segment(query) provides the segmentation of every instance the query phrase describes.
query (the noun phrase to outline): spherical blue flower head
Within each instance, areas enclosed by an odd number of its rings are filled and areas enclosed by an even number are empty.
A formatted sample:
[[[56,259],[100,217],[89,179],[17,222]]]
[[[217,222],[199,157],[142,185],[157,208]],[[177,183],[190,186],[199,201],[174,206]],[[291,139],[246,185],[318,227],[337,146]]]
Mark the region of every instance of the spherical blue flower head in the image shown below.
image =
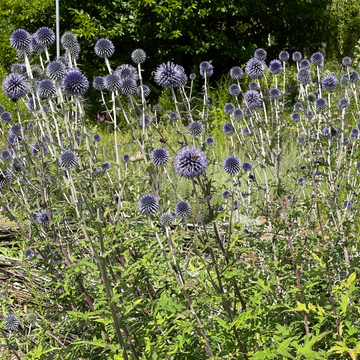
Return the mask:
[[[187,146],[182,148],[175,157],[173,162],[175,170],[179,176],[190,179],[199,176],[206,171],[207,165],[207,159],[205,155],[201,150],[194,147]]]
[[[25,258],[30,258],[35,255],[35,252],[31,249],[27,249],[25,253]]]
[[[307,68],[303,68],[299,70],[296,76],[298,81],[302,84],[304,85],[308,85],[311,84],[312,80],[311,78],[311,74],[308,70]]]
[[[310,63],[307,59],[303,59],[305,60],[300,61],[299,65],[301,69],[310,68]]]
[[[235,80],[240,80],[243,76],[243,71],[240,67],[236,66],[230,69],[230,77]]]
[[[93,141],[96,142],[100,142],[101,140],[101,135],[97,134],[94,134],[93,137]]]
[[[236,209],[240,207],[241,205],[241,204],[239,200],[234,200],[232,205],[234,209]]]
[[[282,65],[281,61],[277,60],[272,60],[269,65],[269,70],[271,74],[277,75],[281,73],[283,68]]]
[[[297,184],[302,185],[305,183],[305,179],[303,177],[299,177],[297,180]]]
[[[5,111],[1,114],[1,122],[6,123],[10,123],[12,119],[12,116],[9,112]]]
[[[56,93],[56,87],[54,83],[50,80],[48,79],[44,79],[38,83],[38,92],[40,97],[43,98],[48,98],[46,99],[53,97]]]
[[[31,37],[31,41],[30,46],[31,52],[35,53],[39,53],[45,50],[45,46],[41,45],[37,40],[34,35]]]
[[[93,86],[95,90],[99,91],[103,91],[105,88],[104,77],[100,76],[98,76],[93,79]]]
[[[304,110],[304,105],[300,102],[296,102],[294,105],[294,111],[297,112],[303,110]]]
[[[357,128],[353,128],[350,133],[349,138],[354,140],[357,139],[358,139],[359,134],[359,130]]]
[[[62,63],[67,67],[68,65],[68,59],[64,56],[59,56],[56,61],[58,61]]]
[[[108,74],[104,79],[104,85],[105,89],[111,92],[114,92],[120,89],[121,85],[121,80],[119,76],[115,73],[111,74]]]
[[[76,154],[70,150],[67,150],[60,154],[60,155],[58,159],[59,166],[62,168],[68,169],[76,167],[78,163],[78,160]]]
[[[38,29],[34,35],[37,42],[46,48],[47,48],[52,45],[55,41],[56,37],[55,38],[55,33],[50,28],[46,27],[40,27],[42,28]]]
[[[254,114],[254,110],[250,109],[246,109],[245,112],[245,116],[250,117],[252,117]]]
[[[26,30],[22,29],[16,29],[10,36],[10,44],[14,49],[19,51],[23,51],[27,50],[30,46],[31,40],[31,36]]]
[[[44,73],[41,67],[36,65],[32,65],[34,66],[31,66],[32,74],[34,79],[39,81],[42,80],[43,74]]]
[[[49,79],[55,82],[59,82],[62,81],[65,75],[66,71],[66,66],[61,61],[57,60],[56,60],[49,63],[46,69],[46,74]]]
[[[8,161],[12,158],[12,154],[11,151],[7,150],[3,150],[0,155],[0,158],[4,161]]]
[[[225,190],[224,192],[223,190],[221,197],[222,195],[222,198],[226,200],[227,199],[230,197],[231,197],[231,192],[229,190]]]
[[[242,165],[242,170],[245,171],[250,171],[252,170],[252,166],[250,162],[244,162]]]
[[[344,76],[343,74],[340,80],[340,83],[341,87],[345,87],[345,88],[349,86],[350,82],[349,76],[348,74],[344,74]]]
[[[287,62],[289,59],[290,58],[290,54],[286,51],[281,51],[279,55],[279,59],[283,62]]]
[[[304,114],[308,120],[312,120],[312,118],[316,115],[310,110],[306,110],[304,113]]]
[[[200,220],[198,220],[195,225],[197,225],[195,226],[199,228],[203,227],[203,222]]]
[[[322,65],[324,61],[324,56],[319,52],[317,52],[313,54],[312,55],[310,59],[312,63],[316,66],[318,66]]]
[[[34,53],[30,42],[30,46],[27,49],[23,51],[17,50],[17,54],[18,58],[22,59],[25,58],[25,54],[28,58],[31,58],[33,54]]]
[[[241,164],[239,159],[234,156],[230,156],[224,161],[223,166],[223,168],[225,172],[231,175],[234,175],[241,171]]]
[[[123,64],[119,66],[118,66],[116,70],[116,72],[120,77],[122,79],[130,78],[136,81],[138,81],[139,77],[138,73],[136,69],[136,68],[131,65],[127,64]]]
[[[184,71],[181,75],[180,81],[180,85],[183,86],[185,86],[187,84],[188,80],[187,76]]]
[[[224,106],[224,110],[225,114],[229,115],[233,114],[232,113],[235,109],[235,105],[231,103],[226,103]]]
[[[32,156],[35,157],[38,155],[39,150],[39,146],[38,142],[34,142],[30,144],[30,148],[32,152]]]
[[[256,90],[256,91],[260,89],[259,84],[256,82],[250,82],[248,86],[249,88],[249,90]]]
[[[271,98],[272,99],[276,99],[276,100],[281,98],[282,94],[280,90],[276,88],[272,88],[269,90],[269,94]]]
[[[0,189],[9,184],[13,181],[13,177],[10,172],[9,172],[6,170],[0,170]]]
[[[349,200],[345,200],[342,204],[343,208],[346,209],[351,209],[352,207],[352,202]]]
[[[50,220],[48,216],[47,211],[46,209],[41,210],[41,211],[34,214],[35,216],[35,222],[44,226],[48,226]]]
[[[146,58],[146,54],[144,50],[140,49],[136,49],[132,52],[131,57],[132,61],[137,64],[141,64],[145,62]]]
[[[160,86],[164,88],[175,88],[179,86],[181,80],[182,72],[181,68],[177,65],[171,62],[167,62],[160,65],[156,70],[154,76],[155,82]]]
[[[302,54],[299,52],[297,51],[293,53],[292,56],[292,60],[296,62],[300,62],[302,59]]]
[[[248,137],[246,136],[250,136],[251,132],[249,128],[247,127],[246,127],[242,129],[242,132],[243,136]]]
[[[244,107],[251,108],[249,109],[254,109],[259,108],[262,104],[262,100],[260,94],[255,90],[250,90],[246,92],[245,93],[245,94],[243,102]]]
[[[146,85],[142,85],[142,86],[140,85],[137,89],[137,94],[140,98],[142,95],[141,88],[143,89],[143,93],[144,97],[148,97],[149,96],[151,91],[150,92],[150,88]]]
[[[231,136],[235,131],[234,127],[233,126],[230,122],[226,121],[222,129],[222,130],[224,134],[224,135]]]
[[[80,72],[77,70],[70,69],[66,74],[62,81],[62,85],[61,83],[62,88],[67,95],[84,95],[88,89],[89,85],[89,82],[85,75],[84,75]]]
[[[349,72],[350,76],[350,81],[353,83],[357,83],[359,81],[360,77],[359,73],[357,71],[353,70]]]
[[[195,73],[191,73],[189,76],[191,80],[195,80],[196,78],[196,74]]]
[[[257,48],[259,49],[255,50],[254,54],[254,58],[255,58],[261,61],[265,61],[267,56],[267,52],[262,48]]]
[[[95,54],[99,57],[102,58],[109,58],[114,54],[115,50],[115,48],[112,42],[109,40],[105,38],[102,38],[97,41],[94,47]]]
[[[110,169],[111,168],[111,164],[107,162],[107,163],[104,164],[100,166],[101,170],[104,172]]]
[[[122,156],[122,160],[125,162],[129,162],[131,157],[130,156],[129,154],[125,154]]]
[[[201,122],[197,121],[194,121],[189,124],[188,129],[189,133],[194,136],[200,136],[202,134],[203,128],[203,124]]]
[[[178,119],[178,115],[177,112],[173,112],[169,113],[169,119],[172,121],[176,121]]]
[[[11,66],[11,72],[13,73],[22,74],[20,75],[25,75],[26,73],[26,68],[24,63],[16,63]]]
[[[173,225],[174,221],[174,220],[173,216],[169,213],[162,213],[159,218],[159,221],[161,225],[165,227],[169,227],[169,226]]]
[[[211,77],[213,73],[213,65],[211,65],[208,61],[204,61],[200,63],[199,67],[200,71],[200,74],[203,78],[206,75],[207,78]]]
[[[213,105],[214,101],[212,97],[208,97],[207,100],[208,105],[211,105],[209,106]]]
[[[299,122],[300,120],[300,115],[297,113],[293,113],[292,115],[291,113],[291,118],[293,122]]]
[[[156,165],[160,166],[164,166],[165,165],[169,162],[170,158],[169,152],[165,149],[160,147],[159,148],[155,148],[152,152],[150,156],[151,161]]]
[[[315,100],[315,108],[320,111],[324,110],[326,109],[328,105],[326,99],[322,98],[319,98]]]
[[[131,95],[135,94],[137,90],[137,86],[136,81],[130,78],[124,78],[126,79],[121,79],[120,86],[120,92],[124,95]]]
[[[213,138],[212,137],[208,137],[206,140],[207,147],[208,146],[210,146],[214,145],[215,142]]]
[[[345,146],[349,144],[350,142],[349,138],[348,137],[344,137],[343,142],[342,146],[343,145],[345,145]]]
[[[39,109],[39,103],[37,98],[30,97],[27,103],[27,106],[30,111],[38,111]]]
[[[259,79],[265,75],[267,70],[267,68],[266,64],[262,61],[256,58],[251,58],[246,64],[245,68],[245,72],[251,80],[252,79]]]
[[[8,331],[13,331],[17,329],[20,324],[20,322],[18,318],[14,315],[12,314],[8,314],[10,315],[5,316],[4,321],[4,329]]]
[[[183,218],[185,218],[189,216],[190,215],[192,210],[191,206],[189,202],[184,200],[180,200],[175,206],[175,210],[176,216]]]
[[[236,84],[231,84],[229,87],[229,91],[230,95],[234,96],[238,96],[239,95],[241,91],[240,92],[240,87]]]
[[[142,120],[145,120],[145,127],[147,127],[151,126],[152,122],[152,120],[149,114],[145,114],[141,116],[139,123],[139,124],[142,128],[144,125],[144,121]]]
[[[4,79],[2,83],[2,89],[4,94],[12,100],[17,100],[22,97],[26,95],[27,92],[29,87],[29,83],[24,80],[26,79],[22,76],[24,75],[10,73],[12,74],[7,75]]]
[[[156,197],[150,194],[146,194],[141,197],[138,202],[138,209],[141,214],[146,215],[152,215],[156,213],[159,209],[159,203]]]
[[[337,109],[340,111],[344,110],[345,108],[345,110],[349,107],[350,103],[348,99],[346,98],[341,98],[338,103],[337,105]]]
[[[335,89],[338,84],[338,80],[336,76],[332,74],[326,74],[321,80],[321,82],[322,88],[326,90],[331,92],[335,90]]]
[[[352,64],[352,60],[349,56],[345,56],[342,60],[342,65],[345,67],[350,67]]]
[[[76,35],[70,32],[67,32],[63,34],[61,38],[61,45],[66,49],[68,49],[72,47],[76,44],[78,43]]]
[[[240,121],[244,118],[244,113],[242,109],[238,108],[237,108],[232,112],[232,116],[234,120],[239,122]]]

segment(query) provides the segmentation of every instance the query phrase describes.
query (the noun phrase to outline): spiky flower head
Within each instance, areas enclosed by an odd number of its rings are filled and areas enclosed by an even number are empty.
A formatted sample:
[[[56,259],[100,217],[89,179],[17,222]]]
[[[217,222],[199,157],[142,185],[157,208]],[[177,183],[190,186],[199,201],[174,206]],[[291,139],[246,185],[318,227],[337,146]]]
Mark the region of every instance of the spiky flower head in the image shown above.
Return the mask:
[[[306,69],[308,68],[303,68],[299,70],[296,76],[298,81],[302,84],[304,85],[308,85],[311,84],[312,80],[311,77],[311,73]]]
[[[252,79],[259,79],[265,75],[267,70],[267,68],[266,64],[262,61],[256,58],[251,58],[246,64],[245,68],[245,72],[251,80]]]
[[[27,314],[26,319],[27,323],[32,324],[30,325],[34,325],[37,321],[37,317],[36,313],[32,313],[34,312]]]
[[[315,101],[315,108],[320,111],[324,110],[326,109],[328,105],[326,99],[322,98],[317,98]]]
[[[0,189],[9,184],[13,181],[13,177],[10,172],[7,172],[9,171],[2,169],[4,170],[0,170]]]
[[[267,56],[267,52],[262,48],[259,48],[255,50],[254,54],[254,58],[255,58],[261,61],[265,61]]]
[[[300,62],[302,59],[302,54],[299,52],[297,51],[293,53],[292,56],[292,60],[296,62]]]
[[[97,134],[94,134],[93,137],[93,141],[96,142],[100,142],[101,140],[101,135]]]
[[[10,44],[14,49],[22,52],[28,49],[29,49],[31,42],[31,35],[26,30],[22,29],[15,29],[10,36]]]
[[[37,65],[35,65],[31,66],[31,68],[32,74],[34,79],[40,81],[43,77],[44,72],[43,71],[41,67]]]
[[[76,155],[73,151],[69,150],[67,150],[60,154],[60,155],[58,159],[59,166],[62,168],[68,169],[76,167],[78,163],[78,160]]]
[[[103,164],[100,166],[100,167],[103,172],[104,172],[110,169],[111,168],[111,164],[108,162]]]
[[[48,79],[44,79],[38,83],[38,89],[39,95],[41,98],[45,98],[47,99],[53,97],[56,93],[56,87],[54,83],[50,80]]]
[[[350,76],[350,82],[355,83],[357,83],[359,81],[360,77],[359,73],[357,71],[353,70],[349,72]]]
[[[229,115],[233,114],[232,113],[235,109],[235,105],[231,103],[226,103],[224,106],[224,110],[225,114]]]
[[[272,60],[269,65],[269,70],[271,74],[277,75],[281,73],[283,68],[282,65],[281,61],[277,60]]]
[[[215,142],[213,138],[212,137],[208,137],[206,140],[207,147],[208,146],[210,146],[214,145]]]
[[[4,161],[8,161],[12,158],[12,154],[11,151],[7,150],[3,150],[0,155],[0,158]]]
[[[317,52],[313,54],[312,55],[310,59],[312,63],[316,66],[318,66],[322,65],[324,61],[324,56],[319,52]]]
[[[249,109],[245,109],[245,116],[250,117],[252,117],[254,114],[254,110],[247,108]]]
[[[50,46],[54,43],[56,38],[54,33],[53,30],[47,27],[42,27],[38,29],[34,35],[35,38],[37,42],[46,48],[47,48]]]
[[[229,190],[225,190],[224,192],[223,190],[221,197],[222,195],[222,198],[226,200],[230,197],[231,197],[231,192]]]
[[[161,225],[165,227],[169,227],[169,226],[173,225],[174,221],[174,217],[169,213],[162,213],[159,218],[159,221]]]
[[[121,85],[121,80],[119,76],[115,73],[111,74],[108,74],[104,79],[104,86],[107,91],[114,92],[120,89]]]
[[[2,83],[2,89],[4,94],[12,100],[17,100],[26,95],[27,92],[29,87],[29,83],[25,81],[25,79],[23,75],[18,74],[14,73],[10,73],[9,75],[5,77]]]
[[[49,79],[55,82],[61,82],[64,77],[66,73],[66,67],[64,63],[58,60],[56,60],[49,63],[46,69],[46,74]]]
[[[230,157],[226,158],[223,164],[223,168],[225,172],[231,175],[234,175],[241,171],[241,165],[240,161],[237,157],[233,156],[228,156]]]
[[[122,156],[122,160],[125,162],[129,162],[131,157],[130,156],[129,154],[125,154]]]
[[[246,171],[250,171],[252,170],[252,166],[250,162],[244,162],[242,165],[242,170],[248,172]]]
[[[259,108],[262,104],[262,99],[259,93],[255,90],[250,90],[246,92],[245,91],[243,102],[244,107],[251,108],[249,109],[254,109]]]
[[[26,68],[24,63],[16,63],[11,66],[11,72],[13,73],[22,74],[20,75],[25,75],[26,73]]]
[[[200,136],[202,134],[203,128],[203,124],[201,122],[197,121],[194,121],[190,123],[188,127],[189,133],[194,136]]]
[[[172,121],[176,121],[178,119],[178,115],[177,112],[173,112],[169,113],[169,119]]]
[[[146,58],[146,54],[144,50],[140,49],[136,49],[132,52],[131,57],[132,61],[137,64],[141,64],[145,62]]]
[[[229,91],[230,95],[234,96],[238,96],[239,95],[241,91],[239,86],[236,84],[231,84],[229,87]]]
[[[70,32],[67,32],[63,34],[61,38],[61,45],[66,49],[67,49],[71,48],[77,44],[77,39],[76,35]]]
[[[250,82],[248,86],[249,88],[249,90],[259,90],[260,88],[258,83],[253,81],[251,82]]]
[[[338,81],[337,77],[333,74],[326,74],[321,80],[321,84],[324,89],[331,92],[335,90],[336,86],[338,85]]]
[[[337,105],[337,109],[340,111],[344,110],[345,108],[345,110],[349,107],[350,103],[348,99],[346,98],[341,98],[338,103]]]
[[[14,315],[12,314],[8,314],[10,315],[5,316],[4,321],[4,329],[8,331],[13,331],[17,329],[20,324],[20,322],[18,318]]]
[[[6,111],[4,111],[1,115],[1,122],[6,123],[10,123],[12,119],[12,117],[11,113],[10,113]]]
[[[353,128],[350,133],[349,138],[354,140],[357,139],[358,139],[359,135],[359,130],[357,128]]]
[[[191,80],[195,80],[196,78],[196,74],[195,73],[191,73],[189,76]]]
[[[78,69],[74,68],[75,69],[69,69],[66,74],[62,81],[62,85],[61,83],[62,88],[67,95],[84,95],[88,89],[89,86],[89,82],[85,75],[82,74]]]
[[[307,59],[303,59],[302,62],[301,60],[299,64],[300,68],[301,69],[308,69],[309,71],[310,67],[310,63]]]
[[[31,38],[30,49],[32,53],[39,53],[45,50],[45,46],[41,45],[37,40],[34,35]]]
[[[246,137],[250,135],[251,134],[251,130],[247,127],[246,127],[242,129],[242,134]]]
[[[286,51],[281,51],[279,55],[279,59],[283,62],[287,62],[289,59],[290,58],[290,54]]]
[[[340,83],[341,87],[345,87],[345,88],[349,86],[350,82],[349,76],[348,74],[344,74],[344,76],[343,74],[340,80]]]
[[[126,79],[121,79],[120,86],[120,92],[124,95],[132,95],[136,93],[137,89],[137,85],[135,80],[131,78],[124,78]]]
[[[138,209],[141,214],[146,215],[152,215],[156,213],[159,209],[159,203],[156,197],[151,194],[146,194],[141,197],[138,202]]]
[[[310,110],[305,110],[304,114],[308,120],[312,120],[312,118],[316,115]]]
[[[243,71],[240,67],[236,66],[230,69],[230,77],[235,80],[240,80],[243,76]]]
[[[150,92],[150,88],[146,85],[143,84],[138,87],[136,92],[139,97],[141,97],[143,92],[144,97],[148,97],[149,96],[151,91]],[[142,92],[141,90],[142,88]]]
[[[310,93],[308,96],[308,98],[307,98],[309,102],[314,103],[317,98],[317,97],[314,93]]]
[[[154,76],[155,82],[160,86],[164,88],[175,88],[179,86],[181,79],[182,72],[181,68],[177,65],[171,62],[167,62],[160,65],[156,70]]]
[[[280,90],[276,88],[272,88],[269,90],[269,94],[271,98],[272,99],[276,99],[276,100],[281,98],[282,94]]]
[[[156,165],[160,166],[164,166],[165,165],[169,162],[170,158],[169,152],[166,149],[159,147],[153,150],[150,156],[151,161]]]
[[[300,120],[300,114],[295,112],[296,113],[292,113],[291,116],[291,118],[293,122],[299,122]]]
[[[183,218],[184,218],[188,217],[191,213],[192,209],[190,204],[189,202],[185,200],[180,200],[175,206],[175,210],[176,216]]]
[[[104,77],[100,76],[98,76],[93,79],[93,86],[95,90],[99,91],[103,91],[105,88]]]
[[[120,77],[121,79],[130,78],[136,81],[138,81],[139,77],[138,73],[136,69],[136,68],[131,65],[127,64],[123,64],[119,66],[118,66],[116,70],[116,72]]]
[[[238,108],[237,108],[232,112],[232,116],[234,120],[239,122],[240,121],[244,118],[244,113],[242,109]]]
[[[194,147],[186,146],[180,150],[174,159],[174,166],[175,170],[179,176],[189,179],[199,176],[206,171],[207,165],[207,159],[205,155],[201,150]]]
[[[233,126],[230,122],[226,121],[224,125],[223,126],[222,130],[224,134],[224,135],[231,136],[235,131],[234,127]]]
[[[297,184],[302,185],[305,183],[305,179],[303,177],[299,177],[297,180]]]
[[[213,65],[207,61],[202,61],[199,66],[200,74],[203,78],[204,77],[206,76],[208,78],[212,76],[213,72]]]
[[[352,64],[352,60],[349,56],[345,56],[342,60],[342,65],[345,67],[350,67]]]
[[[109,39],[103,38],[97,41],[94,47],[95,54],[99,57],[102,58],[109,58],[114,54],[115,50],[115,48],[113,44]]]

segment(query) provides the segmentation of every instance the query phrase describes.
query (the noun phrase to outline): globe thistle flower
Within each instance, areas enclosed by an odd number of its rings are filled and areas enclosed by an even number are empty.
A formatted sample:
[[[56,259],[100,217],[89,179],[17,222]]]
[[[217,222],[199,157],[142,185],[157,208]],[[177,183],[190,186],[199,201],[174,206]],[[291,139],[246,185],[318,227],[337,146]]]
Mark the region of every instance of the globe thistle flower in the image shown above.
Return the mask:
[[[66,58],[72,57],[70,58],[77,60],[78,60],[80,52],[81,52],[81,48],[80,44],[76,42],[68,48],[66,50],[65,54],[64,54]]]
[[[341,87],[345,87],[345,88],[349,86],[350,82],[350,79],[348,74],[344,74],[344,76],[343,74],[340,80],[340,83]]]
[[[297,180],[297,184],[302,185],[305,183],[305,179],[303,177],[299,177]]]
[[[12,119],[12,116],[9,112],[5,111],[1,114],[1,122],[6,123],[10,123]]]
[[[207,100],[208,105],[211,105],[209,106],[213,105],[214,101],[212,97],[208,97]]]
[[[262,100],[260,94],[255,90],[250,90],[245,92],[244,97],[243,103],[244,107],[246,107],[252,109],[259,108],[262,104]]]
[[[295,122],[299,122],[301,118],[299,114],[297,113],[292,113],[291,116],[292,121]]]
[[[241,164],[239,159],[234,156],[228,156],[230,157],[226,158],[223,164],[223,168],[225,172],[231,175],[234,175],[241,171]]]
[[[177,112],[173,112],[169,113],[169,119],[172,121],[176,121],[178,119],[178,115]]]
[[[38,111],[39,109],[39,102],[37,98],[30,97],[27,103],[27,106],[30,111]]]
[[[238,96],[241,92],[240,87],[236,84],[231,84],[229,88],[229,91],[230,95],[234,96]]]
[[[124,95],[131,95],[135,94],[137,90],[137,86],[136,81],[130,78],[124,78],[126,79],[122,79],[120,83],[120,92]]]
[[[307,98],[309,102],[314,103],[317,97],[318,96],[313,93],[311,93],[307,96],[309,97]]]
[[[121,85],[121,80],[119,76],[115,73],[111,74],[108,74],[104,79],[104,85],[105,89],[111,92],[114,92],[120,89]]]
[[[225,190],[224,192],[223,190],[221,197],[222,195],[222,198],[226,200],[227,199],[230,197],[231,197],[231,192],[229,190]]]
[[[350,67],[352,64],[352,60],[349,56],[345,56],[342,60],[342,65],[345,67]]]
[[[296,62],[300,62],[302,59],[302,54],[299,52],[297,51],[293,53],[292,56],[292,60]]]
[[[78,43],[76,35],[70,32],[67,32],[63,34],[61,38],[61,45],[66,49],[68,49],[72,47],[76,44]]]
[[[17,54],[18,58],[22,59],[26,57],[25,56],[28,58],[31,58],[34,52],[31,46],[31,42],[30,45],[27,49],[23,50],[17,50]]]
[[[45,46],[41,45],[37,40],[34,35],[31,38],[30,47],[30,51],[33,53],[39,53],[45,50]]]
[[[105,85],[104,78],[102,76],[98,76],[93,79],[93,86],[95,90],[99,91],[103,91],[105,89]]]
[[[271,74],[276,75],[280,74],[281,73],[283,68],[282,65],[281,61],[277,60],[272,60],[269,65],[269,70]]]
[[[296,139],[296,143],[300,146],[304,146],[306,143],[306,137],[300,137]]]
[[[147,127],[151,126],[152,122],[152,120],[149,114],[143,114],[140,119],[139,124],[142,128],[143,126]]]
[[[226,209],[222,206],[220,206],[217,211],[220,213],[224,211]]]
[[[140,49],[136,49],[132,52],[131,57],[132,61],[137,64],[141,64],[145,62],[146,58],[146,54],[144,50]]]
[[[195,225],[197,225],[195,226],[199,228],[203,227],[203,222],[200,220],[198,220]]]
[[[115,50],[115,48],[112,42],[109,40],[105,38],[102,38],[97,41],[94,47],[95,54],[99,57],[102,58],[109,58],[114,54]]]
[[[169,152],[165,149],[160,147],[159,148],[155,148],[152,152],[150,156],[151,161],[156,165],[160,166],[164,166],[165,165],[169,162],[170,158]]]
[[[240,121],[244,118],[244,113],[242,109],[238,108],[237,108],[232,112],[232,116],[234,120],[239,122]]]
[[[299,64],[300,68],[301,69],[308,69],[309,71],[310,67],[310,63],[307,59],[303,59],[302,62],[301,60]]]
[[[282,94],[280,90],[276,88],[271,88],[269,91],[270,98],[272,99],[276,99],[276,100],[281,98]]]
[[[0,158],[4,161],[8,161],[12,158],[12,154],[11,151],[7,150],[3,150],[0,155]]]
[[[202,134],[203,128],[203,124],[201,122],[197,121],[194,121],[190,123],[188,127],[189,133],[194,136],[200,136]]]
[[[129,154],[125,154],[122,156],[122,160],[127,163],[128,162],[130,161],[130,155]]]
[[[23,128],[19,125],[17,124],[11,126],[8,132],[8,135],[18,136],[17,137],[21,136]]]
[[[358,139],[359,134],[359,130],[357,128],[353,128],[350,133],[349,138],[354,140]]]
[[[28,315],[27,313],[26,320],[30,325],[34,325],[37,321],[37,317],[36,313],[29,313]]]
[[[27,249],[25,253],[25,258],[28,258],[26,259],[30,258],[35,255],[35,252],[31,249]]]
[[[174,219],[172,215],[168,213],[162,213],[159,218],[159,221],[162,226],[166,227],[170,227],[174,223]]]
[[[257,82],[250,82],[248,86],[249,88],[249,90],[259,90],[260,88]]]
[[[235,105],[231,103],[226,103],[224,106],[224,110],[225,114],[229,115],[233,114],[232,113],[235,109]]]
[[[320,111],[326,109],[328,105],[326,99],[322,98],[317,98],[315,101],[315,108]]]
[[[160,86],[164,88],[175,88],[179,86],[181,79],[182,72],[181,68],[177,65],[171,62],[167,62],[160,65],[156,70],[154,76],[155,82]]]
[[[245,68],[245,72],[251,80],[252,79],[259,79],[265,75],[267,70],[267,68],[266,64],[262,61],[256,58],[251,58],[246,64]]]
[[[252,170],[252,166],[250,162],[244,162],[242,165],[242,170],[248,172],[246,171],[250,171]]]
[[[143,93],[144,97],[148,97],[149,96],[151,91],[150,92],[150,88],[146,85],[142,85],[142,86],[140,85],[137,89],[137,94],[140,98],[142,95],[141,88],[143,89]]]
[[[66,71],[66,67],[63,62],[59,61],[60,60],[56,60],[49,63],[46,69],[46,74],[49,79],[55,82],[60,82],[65,76]]]
[[[0,170],[0,189],[9,184],[13,181],[13,176],[6,170]]]
[[[97,134],[94,134],[93,137],[93,141],[96,142],[100,142],[101,140],[101,135]]]
[[[286,51],[281,51],[279,55],[279,59],[283,62],[287,62],[289,59],[290,58],[290,54]]]
[[[298,81],[302,84],[304,85],[308,85],[311,84],[312,80],[311,77],[311,73],[305,68],[299,70],[296,76]]]
[[[42,78],[44,73],[41,67],[37,65],[33,65],[32,67],[31,65],[32,74],[34,79],[40,81]]]
[[[111,168],[111,164],[108,162],[100,166],[101,170],[104,172],[110,169]]]
[[[246,136],[250,136],[251,132],[249,128],[247,127],[246,127],[242,129],[242,132],[243,136],[248,137]]]
[[[180,200],[175,206],[175,210],[176,216],[183,218],[184,218],[188,217],[191,213],[192,209],[190,204],[189,202],[185,200]]]
[[[61,85],[64,91],[67,95],[74,95],[76,96],[80,95],[84,95],[88,89],[89,85],[89,82],[85,75],[84,75],[80,72],[77,70],[70,69],[66,74],[62,81]]]
[[[259,48],[255,50],[254,54],[254,58],[255,58],[261,61],[265,61],[267,56],[267,52],[262,48]]]
[[[312,55],[310,59],[310,60],[315,66],[319,66],[323,64],[324,60],[324,56],[319,52],[317,52],[313,54]]]
[[[26,69],[25,64],[21,63],[16,63],[11,66],[11,72],[13,73],[22,74],[20,75],[25,75],[26,73]]]
[[[184,71],[181,75],[180,81],[180,85],[183,86],[185,86],[187,84],[188,80],[187,76]]]
[[[206,145],[209,146],[213,146],[215,142],[213,138],[212,137],[208,137],[205,142],[206,142]]]
[[[60,154],[60,155],[58,159],[59,166],[62,168],[68,169],[76,167],[78,164],[78,160],[76,154],[70,150],[67,150]]]
[[[241,205],[240,201],[238,200],[234,200],[232,205],[234,209],[238,209]]]
[[[130,78],[136,81],[138,81],[139,77],[138,73],[136,69],[136,68],[131,65],[127,64],[123,64],[118,67],[117,66],[116,72],[118,76],[122,79]]]
[[[200,63],[199,67],[200,71],[200,74],[203,78],[206,75],[207,78],[211,77],[213,73],[213,65],[211,65],[208,61],[204,61]]]
[[[289,202],[293,201],[294,199],[295,198],[291,195],[287,195],[286,197]]]
[[[349,72],[350,76],[350,82],[355,83],[357,83],[359,81],[360,77],[359,73],[357,71],[353,70]]]
[[[352,207],[352,202],[349,200],[345,200],[342,204],[343,208],[346,209],[351,209]]]
[[[342,145],[346,146],[347,145],[351,142],[350,141],[348,137],[344,137],[343,142],[344,143]]]
[[[348,99],[346,98],[341,98],[338,103],[337,105],[337,109],[340,111],[344,110],[345,108],[345,110],[349,107],[350,103]]]
[[[38,83],[38,91],[39,95],[41,98],[45,98],[47,99],[53,97],[56,93],[56,87],[54,83],[50,80],[48,79],[44,79]]]
[[[321,80],[321,84],[324,89],[331,92],[335,90],[335,89],[338,84],[338,80],[336,76],[332,74],[326,74]]]
[[[254,110],[250,109],[245,109],[245,116],[250,117],[252,117],[254,114]]]
[[[46,209],[44,209],[39,212],[37,212],[34,214],[35,220],[36,223],[46,227],[49,225],[50,220],[48,216],[48,213]]]
[[[52,45],[55,41],[56,37],[55,38],[55,33],[50,28],[46,27],[41,27],[35,32],[34,36],[37,42],[44,47],[47,48]]]
[[[8,331],[13,331],[17,329],[20,324],[20,322],[18,318],[14,315],[12,314],[8,314],[10,315],[5,316],[4,321],[4,329]]]
[[[230,77],[235,80],[240,80],[243,76],[243,71],[240,67],[236,66],[230,69]]]
[[[196,74],[192,73],[189,75],[189,76],[191,80],[195,80],[196,78]]]
[[[17,100],[26,95],[27,92],[29,87],[29,83],[25,81],[25,78],[21,75],[12,73],[7,76],[4,79],[2,83],[2,89],[4,94],[12,100]]]
[[[310,110],[305,110],[304,114],[305,116],[308,120],[312,120],[312,118],[316,115]]]
[[[201,150],[194,147],[187,146],[182,148],[175,157],[173,162],[175,170],[179,176],[189,179],[199,176],[206,171],[207,165],[207,158]]]
[[[152,215],[156,213],[159,209],[159,203],[156,197],[151,194],[146,194],[141,197],[138,202],[138,209],[141,214],[146,215]]]
[[[224,135],[231,136],[235,131],[234,127],[233,126],[230,122],[226,121],[222,129],[222,130],[224,134]]]
[[[31,40],[31,36],[26,30],[22,29],[15,29],[10,36],[10,44],[14,49],[22,52],[26,50],[30,47]]]

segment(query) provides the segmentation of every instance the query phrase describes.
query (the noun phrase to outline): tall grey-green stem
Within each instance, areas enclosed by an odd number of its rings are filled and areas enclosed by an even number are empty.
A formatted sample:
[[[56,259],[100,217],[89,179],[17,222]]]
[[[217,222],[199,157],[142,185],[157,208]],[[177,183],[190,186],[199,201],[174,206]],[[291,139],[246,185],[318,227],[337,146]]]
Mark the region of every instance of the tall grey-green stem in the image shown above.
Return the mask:
[[[121,186],[120,184],[122,180],[121,177],[120,161],[119,156],[119,152],[117,138],[117,124],[116,109],[115,94],[116,93],[112,92],[113,112],[114,132],[114,142],[116,158],[117,171],[118,175],[119,182],[119,186]]]

